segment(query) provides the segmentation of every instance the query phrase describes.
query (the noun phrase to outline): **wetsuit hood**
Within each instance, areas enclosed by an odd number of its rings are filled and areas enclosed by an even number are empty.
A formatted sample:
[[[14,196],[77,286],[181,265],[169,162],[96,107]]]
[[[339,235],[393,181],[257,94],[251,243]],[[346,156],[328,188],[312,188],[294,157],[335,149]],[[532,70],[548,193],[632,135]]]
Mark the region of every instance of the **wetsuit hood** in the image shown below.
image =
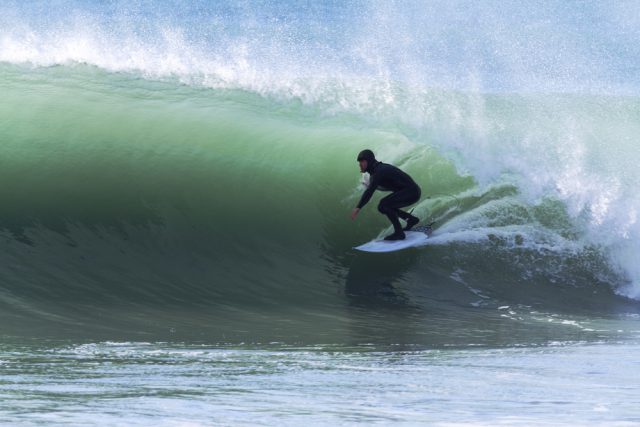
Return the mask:
[[[365,160],[367,161],[367,167],[366,171],[370,174],[372,173],[375,167],[379,163],[376,159],[374,154],[371,150],[367,149],[365,149],[359,153],[357,159],[358,161]]]

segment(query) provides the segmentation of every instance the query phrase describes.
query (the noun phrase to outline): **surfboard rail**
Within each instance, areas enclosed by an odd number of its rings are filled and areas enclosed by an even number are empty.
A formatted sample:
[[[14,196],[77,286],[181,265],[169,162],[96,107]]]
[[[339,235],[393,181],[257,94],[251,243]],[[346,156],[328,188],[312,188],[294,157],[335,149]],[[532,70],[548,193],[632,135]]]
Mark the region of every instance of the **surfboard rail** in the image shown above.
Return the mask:
[[[372,252],[377,253],[392,252],[405,249],[412,247],[418,247],[424,245],[429,238],[429,234],[425,231],[405,231],[406,238],[403,240],[388,241],[381,239],[376,239],[358,246],[354,247],[354,249],[365,252]]]

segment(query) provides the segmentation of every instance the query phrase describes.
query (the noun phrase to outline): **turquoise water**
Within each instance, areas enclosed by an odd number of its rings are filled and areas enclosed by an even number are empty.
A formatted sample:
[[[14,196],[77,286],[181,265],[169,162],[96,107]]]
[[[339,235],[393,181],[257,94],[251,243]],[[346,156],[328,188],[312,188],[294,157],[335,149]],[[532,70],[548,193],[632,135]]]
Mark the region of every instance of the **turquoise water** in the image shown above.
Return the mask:
[[[518,5],[431,2],[223,3],[66,2],[7,2],[0,6],[0,233],[3,257],[0,266],[0,422],[10,425],[186,425],[391,423],[457,425],[634,425],[638,400],[636,353],[640,328],[638,181],[640,118],[634,5],[601,6],[595,3],[549,2]],[[352,247],[389,231],[387,221],[374,209],[378,195],[354,223],[348,218],[362,191],[355,156],[364,147],[409,172],[422,187],[424,196],[413,212],[426,222],[435,221],[434,234],[426,246],[387,255],[356,253]]]

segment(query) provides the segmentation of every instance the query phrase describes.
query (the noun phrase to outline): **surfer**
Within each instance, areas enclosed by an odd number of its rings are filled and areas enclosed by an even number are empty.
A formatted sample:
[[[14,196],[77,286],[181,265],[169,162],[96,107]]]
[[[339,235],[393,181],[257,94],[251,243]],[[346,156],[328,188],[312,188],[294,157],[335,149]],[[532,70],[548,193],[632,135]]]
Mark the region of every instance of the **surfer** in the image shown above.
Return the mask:
[[[401,240],[405,239],[404,231],[408,231],[419,222],[419,218],[399,209],[416,203],[420,199],[421,189],[409,175],[395,166],[378,161],[371,150],[365,149],[359,153],[357,160],[359,164],[361,173],[368,172],[371,178],[368,186],[356,207],[351,214],[352,221],[356,218],[362,207],[367,204],[376,189],[383,191],[392,191],[392,194],[386,196],[380,200],[378,207],[379,212],[386,215],[394,227],[394,232],[383,239],[388,240]],[[400,226],[399,217],[406,221],[404,229]]]

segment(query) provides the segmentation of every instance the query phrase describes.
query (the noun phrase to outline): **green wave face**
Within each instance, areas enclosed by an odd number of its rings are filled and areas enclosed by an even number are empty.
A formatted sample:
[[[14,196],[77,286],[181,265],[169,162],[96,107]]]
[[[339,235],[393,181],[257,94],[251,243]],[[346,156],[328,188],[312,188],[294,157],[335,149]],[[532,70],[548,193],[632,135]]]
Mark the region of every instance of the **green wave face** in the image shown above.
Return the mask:
[[[296,109],[240,91],[202,90],[162,83],[145,83],[141,88],[135,79],[106,76],[106,82],[86,78],[81,82],[76,73],[40,72],[26,78],[16,75],[6,89],[5,117],[10,117],[3,125],[3,179],[13,184],[3,189],[2,225],[20,242],[37,248],[43,233],[54,231],[56,241],[81,244],[79,240],[97,238],[100,233],[125,237],[129,232],[160,234],[172,244],[196,245],[184,249],[212,251],[221,256],[232,251],[265,252],[273,245],[295,253],[310,251],[312,259],[323,244],[345,250],[360,239],[371,238],[372,229],[360,230],[347,217],[358,196],[359,171],[355,156],[362,147],[404,146],[398,159],[427,186],[441,172],[459,189],[470,187],[471,180],[458,177],[450,164],[408,141],[402,134],[366,128],[360,120],[340,124],[340,120],[314,117],[302,107]],[[363,218],[364,224],[383,224],[374,213]],[[428,169],[418,164],[417,159],[430,157]],[[89,234],[75,236],[81,229]]]
[[[240,330],[251,330],[253,340],[322,335],[321,320],[329,316],[337,331],[345,311],[355,310],[375,330],[377,323],[369,317],[377,307],[410,307],[410,311],[449,307],[460,321],[468,321],[469,311],[457,311],[456,306],[494,307],[509,300],[580,312],[596,298],[604,309],[623,303],[611,291],[621,278],[597,246],[584,244],[580,216],[573,216],[558,198],[542,197],[532,204],[518,179],[509,179],[508,171],[490,172],[503,178],[472,175],[463,165],[473,153],[446,149],[484,143],[483,155],[501,157],[491,138],[508,138],[508,133],[491,131],[497,122],[513,128],[526,121],[532,100],[487,95],[482,101],[489,119],[485,140],[478,139],[473,117],[460,118],[460,111],[474,112],[478,98],[453,92],[430,92],[434,116],[413,127],[410,114],[401,120],[385,111],[355,110],[330,111],[323,100],[314,103],[276,94],[262,95],[245,90],[184,85],[171,81],[149,81],[130,74],[112,74],[82,65],[37,68],[3,65],[0,70],[3,101],[0,105],[0,181],[0,225],[3,234],[4,260],[0,269],[0,299],[8,325],[17,328],[48,325],[60,332],[78,327],[163,334],[174,324],[187,336],[203,329],[218,339],[224,328],[229,339],[245,339]],[[361,192],[356,155],[362,148],[372,148],[381,160],[401,166],[419,182],[426,197],[414,209],[423,220],[438,219],[432,246],[384,256],[353,253],[351,248],[382,233],[389,224],[376,210],[376,196],[354,223],[348,217]],[[290,330],[273,326],[293,317],[307,326]],[[553,297],[570,291],[572,304]],[[425,319],[420,316],[413,331],[418,337]],[[405,314],[393,322],[408,322]]]

